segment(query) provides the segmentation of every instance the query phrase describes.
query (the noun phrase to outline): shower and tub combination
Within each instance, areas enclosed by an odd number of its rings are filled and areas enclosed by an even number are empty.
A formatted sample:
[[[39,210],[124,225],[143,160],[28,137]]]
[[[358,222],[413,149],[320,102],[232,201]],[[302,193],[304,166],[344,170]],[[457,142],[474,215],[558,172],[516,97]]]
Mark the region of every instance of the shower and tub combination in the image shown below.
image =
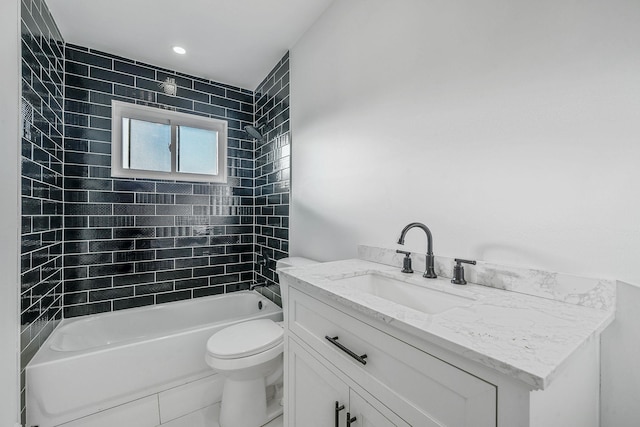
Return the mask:
[[[63,320],[42,346],[26,368],[27,425],[42,427],[83,427],[89,423],[135,418],[136,427],[157,426],[221,401],[218,424],[222,427],[258,427],[281,414],[283,333],[281,322],[283,318],[282,309],[257,291],[252,290]],[[277,262],[277,269],[316,263],[303,258],[287,258]]]
[[[206,343],[212,335],[232,325],[243,322],[268,319],[275,322],[282,321],[282,309],[257,291],[241,291],[227,294],[63,320],[34,357],[26,368],[27,412],[27,426],[48,427],[70,422],[69,426],[84,426],[94,417],[122,412],[122,417],[134,416],[138,426],[155,426],[221,400],[224,378],[212,370],[205,361]],[[190,403],[180,408],[183,402]]]
[[[224,416],[231,417],[253,415],[246,425],[252,427],[255,420],[272,418],[283,411],[280,404],[283,348],[282,327],[276,323],[282,320],[282,309],[257,291],[243,291],[227,294],[62,320],[26,367],[25,376],[27,426],[42,427],[64,425],[68,427],[83,427],[101,419],[135,419],[136,427],[154,427],[222,401],[220,412],[221,425],[239,427],[237,419],[224,422]],[[257,411],[240,411],[239,397],[257,388],[237,379],[245,379],[247,372],[260,374],[267,387],[260,393],[254,393],[253,401],[246,404],[263,408]],[[245,127],[246,135],[263,142],[270,128],[267,124]],[[238,347],[233,339],[238,333],[248,338]],[[228,328],[249,321],[243,329]]]

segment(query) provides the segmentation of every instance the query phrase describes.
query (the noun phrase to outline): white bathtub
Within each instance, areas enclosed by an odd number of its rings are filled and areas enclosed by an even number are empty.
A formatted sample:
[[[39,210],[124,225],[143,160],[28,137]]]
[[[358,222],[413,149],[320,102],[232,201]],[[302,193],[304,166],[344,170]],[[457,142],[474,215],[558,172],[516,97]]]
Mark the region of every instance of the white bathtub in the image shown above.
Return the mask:
[[[60,324],[43,345],[26,368],[27,424],[42,427],[54,426],[168,390],[213,375],[212,369],[206,365],[204,357],[206,342],[213,333],[231,324],[251,319],[268,318],[278,321],[282,320],[282,311],[277,305],[253,290],[228,294],[64,320]]]

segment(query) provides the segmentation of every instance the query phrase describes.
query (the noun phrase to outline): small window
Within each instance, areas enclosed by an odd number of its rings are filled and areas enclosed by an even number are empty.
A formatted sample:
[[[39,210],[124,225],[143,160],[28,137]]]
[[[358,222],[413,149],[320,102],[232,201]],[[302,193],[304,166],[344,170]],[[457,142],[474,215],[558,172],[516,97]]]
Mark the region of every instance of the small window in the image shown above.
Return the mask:
[[[226,182],[227,124],[224,120],[212,119],[155,108],[114,101],[112,105],[112,165],[111,176],[118,177],[164,179],[188,181],[201,181],[222,183]]]

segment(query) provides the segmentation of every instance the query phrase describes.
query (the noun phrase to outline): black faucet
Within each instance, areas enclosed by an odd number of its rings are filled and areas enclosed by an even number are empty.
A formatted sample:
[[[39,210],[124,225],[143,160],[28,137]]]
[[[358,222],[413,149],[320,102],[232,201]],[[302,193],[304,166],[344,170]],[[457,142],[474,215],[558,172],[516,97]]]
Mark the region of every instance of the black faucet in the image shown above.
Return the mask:
[[[426,266],[426,270],[423,275],[423,277],[428,278],[436,278],[437,276],[434,269],[434,262],[433,245],[432,236],[431,232],[427,226],[421,223],[414,222],[407,225],[402,231],[397,243],[404,246],[404,240],[407,232],[411,229],[416,227],[422,229],[426,233],[427,241]]]

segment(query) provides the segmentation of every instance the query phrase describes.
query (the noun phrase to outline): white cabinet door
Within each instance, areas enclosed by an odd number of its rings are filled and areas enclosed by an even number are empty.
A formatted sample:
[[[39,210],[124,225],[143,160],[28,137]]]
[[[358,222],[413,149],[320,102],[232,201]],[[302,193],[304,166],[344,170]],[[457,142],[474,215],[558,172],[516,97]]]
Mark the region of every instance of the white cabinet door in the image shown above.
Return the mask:
[[[349,416],[356,419],[350,423],[351,427],[411,427],[406,422],[374,399],[366,400],[351,389],[350,394]]]
[[[349,402],[349,388],[338,376],[338,371],[334,372],[321,363],[317,359],[295,342],[292,338],[288,337],[289,356],[287,378],[289,400],[287,410],[289,411],[288,418],[289,427],[346,427],[346,414]],[[342,410],[336,412],[336,401],[339,406],[345,406]]]

